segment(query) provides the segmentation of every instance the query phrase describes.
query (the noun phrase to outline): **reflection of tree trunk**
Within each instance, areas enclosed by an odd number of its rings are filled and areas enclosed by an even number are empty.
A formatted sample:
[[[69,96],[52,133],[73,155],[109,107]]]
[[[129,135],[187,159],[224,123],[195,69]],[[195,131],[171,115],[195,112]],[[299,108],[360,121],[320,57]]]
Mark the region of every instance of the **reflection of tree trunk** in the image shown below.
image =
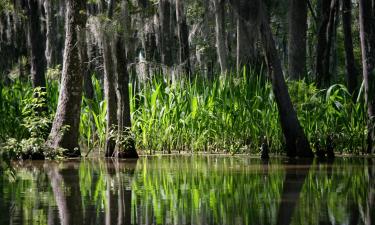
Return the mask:
[[[69,216],[67,205],[65,194],[61,185],[63,182],[62,176],[60,174],[58,170],[57,165],[53,165],[53,166],[44,167],[47,173],[50,180],[52,189],[58,209],[61,224],[64,225],[70,225]]]
[[[105,211],[105,224],[108,225],[115,224],[116,214],[116,210],[115,199],[116,199],[111,189],[112,178],[108,175],[107,180],[107,186],[106,193],[107,205]]]
[[[112,169],[112,174],[116,174],[117,192],[118,193],[117,200],[117,208],[118,212],[117,217],[117,225],[123,225],[131,224],[131,202],[132,196],[131,185],[135,170],[137,160],[134,165],[133,162],[127,162],[127,165],[125,165],[125,168],[120,166],[122,165],[116,160],[108,163],[107,168]],[[113,200],[110,204],[115,203]],[[128,176],[128,177],[124,179],[124,176]],[[121,172],[120,169],[125,169]],[[110,224],[115,224],[114,221]],[[130,183],[126,183],[127,180]]]
[[[1,165],[0,166],[0,199],[4,199],[4,185],[3,187],[4,181],[4,174],[2,170]],[[8,211],[10,207],[7,202],[6,202],[2,200],[0,202],[0,212],[6,212]],[[0,224],[11,224],[10,221],[11,216],[1,216],[0,219]],[[6,213],[5,215],[7,215]]]
[[[130,190],[128,190],[122,185],[123,181],[119,175],[121,174],[117,173],[119,185],[118,192],[118,211],[119,211],[118,215],[118,219],[117,224],[119,225],[126,224],[124,225],[131,224],[131,203],[132,191]]]
[[[375,191],[374,193],[375,187],[375,181],[374,183],[375,175],[375,170],[373,162],[373,159],[368,159],[368,164],[369,184],[369,191],[367,199],[367,203],[365,219],[365,223],[366,225],[370,225],[373,224],[372,221],[375,221],[375,212],[374,208],[375,198]]]
[[[83,224],[83,214],[82,206],[80,190],[79,181],[79,170],[72,165],[66,165],[66,167],[60,171],[58,169],[58,164],[53,164],[55,165],[45,166],[45,169],[50,179],[51,185],[59,213],[60,221],[62,225],[79,224]],[[63,188],[64,187],[68,188],[69,192]]]
[[[350,205],[349,212],[350,217],[349,220],[349,225],[357,225],[359,222],[359,218],[360,214],[358,206],[354,201],[354,200],[351,201],[353,201]]]
[[[311,161],[305,163],[305,168],[297,168],[296,165],[301,163],[291,162],[286,165],[286,176],[284,182],[283,191],[281,197],[281,202],[278,213],[277,220],[278,225],[290,224],[291,223],[294,210],[298,202],[299,198],[301,192],[306,178],[308,174],[310,169]]]
[[[115,224],[116,216],[116,215],[118,208],[116,208],[115,199],[116,201],[116,196],[114,196],[114,191],[116,191],[111,189],[115,187],[112,187],[111,184],[116,182],[113,182],[113,177],[116,173],[116,172],[113,166],[113,162],[114,161],[110,160],[106,164],[106,174],[107,172],[106,179],[106,198],[107,202],[105,210],[105,224],[108,225]]]

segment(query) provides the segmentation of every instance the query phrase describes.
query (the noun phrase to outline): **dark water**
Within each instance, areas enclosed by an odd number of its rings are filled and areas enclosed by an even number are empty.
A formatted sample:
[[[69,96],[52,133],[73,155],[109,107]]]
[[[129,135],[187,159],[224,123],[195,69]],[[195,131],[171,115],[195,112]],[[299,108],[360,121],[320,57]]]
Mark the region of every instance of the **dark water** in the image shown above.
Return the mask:
[[[366,158],[338,158],[333,163],[303,162],[294,162],[283,159],[271,159],[268,163],[244,156],[229,157],[225,156],[165,156],[142,158],[137,161],[90,160],[55,162],[33,162],[13,163],[12,168],[0,171],[0,224],[184,224],[357,224],[375,224],[375,160]]]

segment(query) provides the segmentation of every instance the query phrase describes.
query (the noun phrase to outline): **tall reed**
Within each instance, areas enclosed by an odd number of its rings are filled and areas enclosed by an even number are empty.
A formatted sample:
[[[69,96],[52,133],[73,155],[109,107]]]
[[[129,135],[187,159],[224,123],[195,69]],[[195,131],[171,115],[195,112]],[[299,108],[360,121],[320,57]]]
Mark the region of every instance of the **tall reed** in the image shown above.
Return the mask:
[[[279,153],[283,151],[283,137],[279,122],[278,113],[270,82],[262,75],[253,71],[244,70],[242,74],[231,74],[217,78],[213,80],[208,80],[198,75],[192,80],[186,77],[181,77],[173,82],[161,75],[156,75],[136,87],[129,83],[132,121],[132,131],[135,135],[137,148],[149,152],[162,151],[166,152],[179,151],[194,152],[198,151],[209,152],[258,153],[263,137],[265,136],[272,152]],[[324,146],[328,135],[333,137],[334,143],[337,151],[348,153],[359,153],[363,146],[366,134],[366,115],[362,97],[355,103],[344,85],[336,84],[324,90],[318,90],[314,84],[308,84],[303,81],[288,82],[289,90],[300,121],[312,144],[318,143]],[[22,110],[27,99],[32,98],[33,91],[30,84],[16,80],[10,87],[0,83],[0,142],[4,142],[8,137],[23,138],[25,132],[21,125],[22,119]],[[81,144],[89,149],[102,149],[105,141],[105,128],[106,106],[100,81],[93,76],[92,80],[95,93],[94,99],[83,98],[80,128],[81,138]],[[58,96],[58,82],[50,81],[47,87],[48,104],[50,113],[54,113],[57,106]]]

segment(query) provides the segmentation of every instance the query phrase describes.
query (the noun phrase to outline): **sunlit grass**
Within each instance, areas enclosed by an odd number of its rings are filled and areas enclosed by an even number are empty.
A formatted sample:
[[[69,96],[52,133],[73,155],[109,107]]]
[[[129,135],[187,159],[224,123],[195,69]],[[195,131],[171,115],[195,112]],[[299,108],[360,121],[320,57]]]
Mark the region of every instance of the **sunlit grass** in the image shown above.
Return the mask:
[[[198,76],[192,80],[183,77],[174,82],[157,75],[140,85],[136,88],[129,84],[132,120],[132,130],[135,135],[137,148],[146,152],[165,151],[208,152],[257,153],[261,144],[262,137],[266,137],[272,152],[279,153],[283,151],[283,137],[279,121],[277,108],[270,82],[266,80],[264,75],[260,75],[252,71],[244,72],[239,75],[232,74],[212,80],[208,80]],[[333,136],[337,151],[347,153],[359,153],[363,146],[366,134],[366,121],[363,101],[353,102],[352,98],[344,85],[334,85],[325,90],[318,90],[314,84],[308,84],[303,81],[288,82],[289,90],[300,121],[312,144],[319,143],[324,146],[328,134]],[[22,138],[24,131],[21,125],[22,117],[22,110],[25,100],[32,97],[32,89],[30,84],[16,81],[10,86],[0,85],[1,96],[0,101],[0,143],[10,137]],[[105,141],[106,104],[104,100],[102,86],[99,80],[93,76],[93,83],[95,94],[94,99],[83,98],[80,127],[81,139],[81,144],[88,149],[103,149]],[[53,113],[56,109],[58,97],[58,82],[49,82],[47,90],[49,112]]]

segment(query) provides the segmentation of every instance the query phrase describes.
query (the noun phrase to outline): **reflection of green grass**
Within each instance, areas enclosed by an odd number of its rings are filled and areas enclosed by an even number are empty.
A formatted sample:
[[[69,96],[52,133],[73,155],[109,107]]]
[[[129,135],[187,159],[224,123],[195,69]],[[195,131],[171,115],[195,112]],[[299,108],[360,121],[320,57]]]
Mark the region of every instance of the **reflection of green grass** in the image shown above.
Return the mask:
[[[310,171],[309,175],[306,180],[300,199],[298,210],[296,211],[293,224],[319,224],[319,216],[314,217],[309,215],[319,215],[334,218],[337,224],[348,224],[348,216],[355,210],[362,210],[362,215],[361,222],[364,218],[368,195],[372,185],[375,183],[369,175],[368,170],[368,164],[366,160],[362,159],[356,159],[344,158],[340,160],[341,165],[335,163],[333,167],[325,165],[315,168],[314,171]]]
[[[82,160],[77,168],[79,177],[80,197],[84,209],[83,216],[88,219],[96,216],[95,221],[103,221],[108,203],[106,193],[108,187],[114,197],[111,202],[112,210],[116,210],[120,190],[132,190],[131,208],[132,221],[142,224],[153,221],[157,224],[276,224],[277,217],[285,176],[285,170],[282,159],[273,159],[269,165],[261,164],[258,159],[242,157],[206,156],[164,156],[158,157],[139,158],[136,167],[127,160],[119,163],[102,160]],[[334,220],[338,224],[345,224],[354,206],[360,210],[360,220],[362,221],[368,206],[368,193],[375,180],[369,176],[367,159],[359,158],[340,158],[331,166],[315,162],[309,171],[300,194],[299,201],[294,211],[292,224],[315,224],[328,219]],[[31,164],[27,167],[15,166],[16,177],[0,175],[0,197],[14,202],[14,215],[29,221],[29,224],[45,224],[48,219],[48,205],[55,206],[55,201],[46,172],[41,166]],[[65,193],[70,193],[70,186],[63,182],[62,186]],[[64,163],[57,165],[60,169],[64,169]],[[95,215],[89,214],[89,209],[95,211]]]
[[[133,185],[134,196],[133,201],[145,212],[149,212],[149,215],[143,215],[144,219],[149,218],[154,214],[157,224],[164,224],[169,217],[169,223],[176,224],[185,222],[193,224],[264,224],[275,220],[274,216],[277,209],[277,204],[282,186],[283,176],[283,170],[278,170],[279,166],[270,166],[270,172],[265,174],[262,165],[251,165],[257,160],[249,160],[237,158],[223,158],[197,157],[192,160],[188,157],[166,158],[162,157],[149,160],[141,159],[140,165],[145,164],[148,172],[140,176],[137,172]],[[149,210],[150,205],[155,212]]]

